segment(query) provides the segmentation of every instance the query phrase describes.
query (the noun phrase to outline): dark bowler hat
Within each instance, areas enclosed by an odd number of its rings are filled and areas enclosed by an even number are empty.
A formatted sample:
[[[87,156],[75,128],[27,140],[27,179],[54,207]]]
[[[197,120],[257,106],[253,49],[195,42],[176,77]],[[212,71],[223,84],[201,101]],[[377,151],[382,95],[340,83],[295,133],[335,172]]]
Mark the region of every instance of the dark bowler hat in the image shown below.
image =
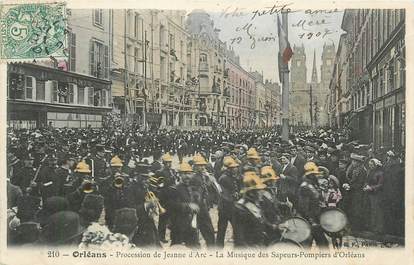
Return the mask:
[[[83,200],[82,204],[82,208],[89,209],[103,209],[104,203],[104,198],[100,195],[91,194],[87,194]]]
[[[41,241],[49,245],[70,245],[74,240],[78,241],[77,239],[85,230],[80,224],[80,218],[78,214],[74,212],[70,211],[60,211],[50,216],[47,223],[44,227],[42,231],[41,237]],[[75,242],[77,245],[80,241],[79,237],[79,242]]]
[[[67,199],[63,197],[57,196],[53,196],[48,198],[47,198],[45,202],[44,203],[43,208],[37,212],[36,216],[36,220],[42,225],[46,224],[47,221],[50,216],[58,212],[67,210],[69,207],[69,203]]]
[[[37,241],[39,237],[40,233],[40,228],[39,223],[33,222],[24,222],[26,223],[21,223],[16,229],[16,243],[19,244],[24,244],[33,243]]]

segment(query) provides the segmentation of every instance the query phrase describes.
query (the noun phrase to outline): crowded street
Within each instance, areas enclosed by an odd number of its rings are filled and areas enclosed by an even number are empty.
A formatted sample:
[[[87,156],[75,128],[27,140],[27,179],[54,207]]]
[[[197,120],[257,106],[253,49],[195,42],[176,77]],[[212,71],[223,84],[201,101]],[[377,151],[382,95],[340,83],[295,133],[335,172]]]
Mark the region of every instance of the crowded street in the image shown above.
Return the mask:
[[[1,7],[0,22],[2,29],[0,59],[6,63],[4,70],[5,120],[7,199],[7,248],[48,248],[48,258],[58,258],[60,249],[77,249],[63,257],[116,256],[126,257],[132,252],[150,255],[143,250],[154,251],[150,257],[184,257],[180,250],[189,250],[189,255],[206,257],[212,249],[217,259],[230,252],[230,258],[249,255],[288,254],[284,249],[300,250],[299,259],[315,250],[315,257],[346,258],[365,258],[364,253],[352,252],[358,249],[397,248],[401,250],[406,246],[405,185],[406,147],[406,78],[405,9],[398,5],[381,8],[336,8],[332,2],[329,9],[306,9],[301,5],[277,1],[271,6],[237,1],[232,6],[214,5],[186,6],[172,9],[129,6],[91,6],[76,8],[65,1],[56,3],[8,4]]]
[[[363,244],[374,247],[383,244],[394,247],[404,243],[394,239],[403,234],[403,210],[404,154],[388,150],[374,153],[370,146],[358,144],[356,140],[351,141],[346,134],[323,129],[292,134],[288,142],[282,141],[276,128],[271,129],[232,131],[165,131],[145,132],[117,129],[69,129],[48,128],[33,130],[8,130],[8,206],[9,242],[10,246],[31,245],[76,245],[87,248],[92,245],[121,244],[125,247],[159,247],[168,248],[181,245],[192,248],[253,247],[286,244],[308,248],[334,248],[351,247]],[[68,225],[66,232],[55,233]],[[383,235],[373,239],[370,234]]]

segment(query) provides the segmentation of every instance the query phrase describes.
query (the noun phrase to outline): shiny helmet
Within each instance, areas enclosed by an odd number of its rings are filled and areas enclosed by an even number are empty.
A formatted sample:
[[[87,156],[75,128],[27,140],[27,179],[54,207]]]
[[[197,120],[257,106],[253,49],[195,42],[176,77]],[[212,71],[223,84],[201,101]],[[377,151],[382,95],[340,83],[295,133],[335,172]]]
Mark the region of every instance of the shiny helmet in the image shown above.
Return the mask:
[[[162,161],[165,162],[171,162],[173,161],[173,157],[171,156],[169,152],[165,153],[162,157]]]
[[[312,174],[315,174],[317,177],[320,173],[318,166],[313,162],[307,162],[304,166],[305,176]]]
[[[231,156],[227,156],[225,157],[224,157],[223,161],[223,165],[227,168],[234,168],[239,166],[239,165]]]
[[[203,156],[199,154],[196,154],[193,158],[194,165],[207,165],[207,162]]]
[[[252,148],[248,149],[246,154],[248,159],[260,159],[260,157],[256,149],[255,148]]]
[[[244,193],[245,193],[252,190],[261,190],[265,188],[266,188],[266,186],[260,178],[255,172],[249,171],[250,172],[246,172],[243,177],[243,184],[244,186],[243,189],[239,192]]]
[[[191,166],[186,162],[182,162],[179,167],[178,171],[184,173],[189,173],[193,172],[193,170]]]
[[[273,166],[265,166],[261,168],[260,172],[260,176],[261,180],[265,183],[268,181],[275,181],[279,179],[279,176],[276,175],[276,173],[272,167]]]
[[[83,173],[91,173],[91,171],[88,164],[83,160],[79,162],[78,162],[74,171],[74,172]]]
[[[122,167],[123,165],[122,161],[123,162],[116,154],[111,160],[110,162],[110,166],[113,167]]]

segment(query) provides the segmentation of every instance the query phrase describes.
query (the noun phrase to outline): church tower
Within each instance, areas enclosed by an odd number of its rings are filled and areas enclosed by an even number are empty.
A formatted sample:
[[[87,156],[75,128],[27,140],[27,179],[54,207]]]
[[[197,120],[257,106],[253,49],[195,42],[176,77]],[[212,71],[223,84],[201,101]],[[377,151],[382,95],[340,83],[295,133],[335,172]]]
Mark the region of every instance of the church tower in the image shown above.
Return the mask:
[[[300,126],[308,124],[309,115],[306,115],[307,111],[305,107],[309,105],[309,95],[307,89],[307,78],[306,55],[303,43],[301,46],[294,45],[293,50],[293,54],[291,62],[291,72],[290,79],[291,88],[290,86],[289,105],[289,114],[292,125],[298,125]]]

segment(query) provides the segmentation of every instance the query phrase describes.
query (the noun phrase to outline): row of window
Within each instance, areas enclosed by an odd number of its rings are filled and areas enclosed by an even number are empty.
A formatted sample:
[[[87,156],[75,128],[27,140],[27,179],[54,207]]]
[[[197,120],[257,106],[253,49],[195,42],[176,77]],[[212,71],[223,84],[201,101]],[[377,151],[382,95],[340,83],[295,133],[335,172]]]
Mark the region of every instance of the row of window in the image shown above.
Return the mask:
[[[349,42],[356,43],[355,53],[351,57],[349,72],[350,76],[361,74],[364,68],[368,65],[371,60],[391,36],[391,34],[401,21],[405,20],[405,10],[401,9],[373,9],[369,11],[365,10],[352,11],[356,13],[353,18],[353,30],[348,36]],[[363,26],[367,18],[368,22]]]
[[[353,109],[357,109],[371,103],[371,101],[381,97],[389,93],[398,88],[405,87],[405,70],[404,70],[401,62],[394,57],[393,57],[388,63],[378,70],[378,73],[373,77],[372,82],[370,82],[352,95],[352,103]]]
[[[54,80],[48,81],[37,80],[31,76],[25,76],[23,85],[13,85],[10,83],[8,91],[8,97],[12,99],[18,99],[32,101],[38,101],[56,103],[60,103],[95,106],[108,106],[109,102],[108,101],[109,93],[106,89],[100,90],[96,90],[92,87],[78,87],[76,84],[59,82]]]

